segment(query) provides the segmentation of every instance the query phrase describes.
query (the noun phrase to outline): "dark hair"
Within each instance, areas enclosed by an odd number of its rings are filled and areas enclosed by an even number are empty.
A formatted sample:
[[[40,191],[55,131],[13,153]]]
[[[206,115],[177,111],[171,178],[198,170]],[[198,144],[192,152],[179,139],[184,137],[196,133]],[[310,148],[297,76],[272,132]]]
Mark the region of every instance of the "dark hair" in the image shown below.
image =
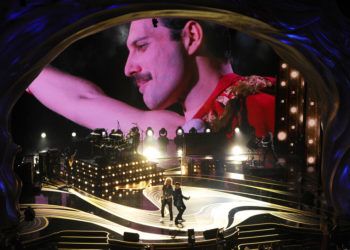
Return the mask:
[[[203,30],[204,35],[204,39],[206,48],[211,55],[223,61],[230,61],[230,63],[232,59],[231,48],[231,30],[225,26],[217,24],[212,22],[199,20],[193,20],[200,24]],[[171,38],[174,40],[181,40],[181,34],[182,30],[186,24],[191,19],[171,18],[159,18],[161,24],[171,30]]]
[[[180,185],[180,183],[178,182],[176,182],[175,185]]]

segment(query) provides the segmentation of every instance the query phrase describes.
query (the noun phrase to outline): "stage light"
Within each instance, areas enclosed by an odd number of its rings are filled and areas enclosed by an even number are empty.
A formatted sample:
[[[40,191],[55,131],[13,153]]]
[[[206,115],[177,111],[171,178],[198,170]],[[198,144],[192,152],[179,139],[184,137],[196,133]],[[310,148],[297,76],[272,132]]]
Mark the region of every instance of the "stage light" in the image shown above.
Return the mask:
[[[282,63],[281,66],[283,69],[287,68],[287,64],[286,63]]]
[[[290,112],[293,114],[295,114],[297,111],[297,107],[293,106],[290,108]]]
[[[230,161],[236,162],[239,163],[248,159],[248,156],[242,146],[236,145],[232,147],[231,152],[231,157],[230,155],[227,159]]]
[[[240,130],[237,126],[234,130],[236,134],[239,134],[240,132]]]
[[[316,159],[314,158],[316,157],[311,156],[307,158],[307,162],[310,164],[314,164]]]
[[[211,133],[211,130],[208,126],[205,130],[205,133]]]
[[[76,132],[72,132],[71,135],[72,137],[76,137],[77,135],[77,133]]]
[[[153,161],[157,159],[161,156],[159,150],[154,147],[149,146],[151,147],[146,147],[143,152],[143,155],[149,160]]]
[[[286,85],[286,81],[281,81],[281,84],[279,84],[283,87],[287,86]]]
[[[178,149],[177,151],[177,155],[178,157],[182,157],[183,154],[183,150],[182,149]]]
[[[312,127],[316,125],[316,120],[314,119],[309,119],[308,124],[309,127]]]
[[[285,119],[285,117],[281,117],[281,121],[284,121]]]
[[[314,106],[315,103],[312,101],[310,102],[310,106]]]
[[[282,98],[281,103],[285,103],[285,100],[283,99]]]
[[[309,139],[308,142],[308,144],[313,144],[314,142],[314,140],[313,139]]]
[[[315,167],[311,166],[307,167],[307,172],[310,173],[314,173],[315,171]]]
[[[41,133],[41,138],[43,138],[43,139],[47,137],[47,134],[44,132]]]
[[[279,141],[283,141],[286,140],[287,136],[287,133],[283,131],[280,131],[277,135],[277,137]]]
[[[146,136],[149,137],[153,137],[154,136],[154,132],[152,128],[150,127],[149,126],[146,130]]]
[[[190,134],[196,134],[197,132],[196,128],[194,127],[192,127],[189,131]]]
[[[161,130],[159,132],[159,137],[167,137],[167,130],[165,128],[161,128]]]
[[[224,176],[228,176],[226,177],[232,179],[237,180],[245,180],[245,178],[244,174],[236,173],[228,172],[224,174],[226,175]]]
[[[174,138],[174,142],[175,144],[177,149],[182,149],[184,142],[184,129],[183,131],[182,127],[178,127],[176,131],[176,137]]]
[[[293,70],[292,72],[291,70],[290,77],[293,78],[297,78],[299,76],[299,72],[295,70]]]
[[[176,131],[176,135],[178,136],[182,136],[184,133],[184,129],[183,131],[182,127],[178,127]]]
[[[291,128],[293,131],[295,129],[295,125],[292,125]]]
[[[162,152],[166,152],[167,151],[167,147],[169,142],[169,139],[167,137],[167,130],[164,128],[163,128],[159,131],[159,135],[158,142],[159,148]]]
[[[231,151],[233,155],[234,156],[238,156],[244,154],[243,148],[240,146],[237,145],[233,146],[233,147]]]

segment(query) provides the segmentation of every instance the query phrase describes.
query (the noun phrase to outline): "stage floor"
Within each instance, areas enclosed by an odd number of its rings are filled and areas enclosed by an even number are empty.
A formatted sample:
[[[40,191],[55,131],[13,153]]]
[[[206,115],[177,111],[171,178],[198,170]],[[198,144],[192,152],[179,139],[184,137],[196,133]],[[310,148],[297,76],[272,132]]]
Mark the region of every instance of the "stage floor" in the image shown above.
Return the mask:
[[[180,176],[175,170],[166,174],[182,184],[182,191],[185,196],[191,196],[190,200],[185,201],[187,208],[183,216],[185,220],[180,227],[170,221],[167,209],[164,221],[160,223],[161,186],[150,186],[140,190],[128,189],[121,189],[117,200],[109,201],[96,197],[77,189],[65,187],[59,182],[44,184],[41,192],[35,195],[23,195],[21,201],[21,211],[30,206],[35,210],[36,216],[35,221],[25,221],[22,213],[20,228],[20,238],[25,245],[58,232],[77,230],[94,232],[103,231],[108,233],[108,240],[122,240],[125,232],[138,233],[141,241],[145,243],[165,243],[188,242],[187,229],[194,229],[196,242],[204,240],[203,235],[204,231],[217,228],[223,229],[226,235],[240,232],[236,240],[245,246],[250,242],[272,242],[284,240],[286,232],[296,230],[301,233],[309,233],[314,236],[321,234],[320,229],[322,222],[318,208],[305,207],[298,202],[299,198],[292,187],[293,183],[286,183],[251,177],[233,173],[226,173],[224,179],[216,176]],[[177,214],[177,209],[173,207],[174,218]]]

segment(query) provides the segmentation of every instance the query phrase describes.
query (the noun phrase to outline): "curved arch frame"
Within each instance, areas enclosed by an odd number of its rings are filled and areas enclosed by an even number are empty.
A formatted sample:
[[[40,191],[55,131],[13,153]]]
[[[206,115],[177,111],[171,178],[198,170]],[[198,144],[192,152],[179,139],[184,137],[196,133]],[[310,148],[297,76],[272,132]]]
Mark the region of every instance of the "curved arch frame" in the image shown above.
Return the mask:
[[[18,223],[19,219],[18,199],[20,191],[20,184],[13,171],[13,163],[17,148],[12,140],[8,125],[10,112],[15,103],[30,83],[46,64],[53,60],[57,55],[76,40],[118,24],[138,18],[167,16],[186,17],[211,20],[241,31],[269,43],[284,60],[294,67],[300,70],[313,89],[323,110],[322,123],[325,132],[324,139],[322,169],[322,178],[324,190],[330,202],[341,216],[349,213],[350,203],[345,197],[350,197],[349,179],[345,176],[350,160],[347,138],[350,132],[349,116],[345,115],[347,105],[350,99],[346,91],[349,87],[349,60],[341,52],[348,52],[345,47],[344,38],[339,35],[340,31],[345,30],[344,21],[320,19],[322,11],[333,6],[305,5],[292,1],[287,1],[282,10],[277,8],[272,1],[261,3],[220,1],[206,2],[196,0],[181,1],[181,4],[144,1],[139,0],[132,3],[120,4],[121,1],[79,1],[79,4],[47,0],[41,5],[30,5],[23,7],[9,4],[6,17],[2,23],[3,31],[0,41],[1,58],[0,63],[3,67],[0,72],[1,83],[0,88],[0,212],[1,229],[12,227]],[[297,23],[292,15],[299,15],[298,10],[312,10],[311,16],[304,19],[304,24]],[[325,30],[334,26],[338,32],[329,33]],[[58,25],[53,25],[59,15],[61,19]],[[292,3],[295,11],[290,9]],[[334,50],[341,53],[333,54]],[[334,67],[338,62],[340,66]],[[280,16],[285,13],[286,17]],[[310,21],[313,17],[315,21]],[[40,24],[40,19],[44,24]]]

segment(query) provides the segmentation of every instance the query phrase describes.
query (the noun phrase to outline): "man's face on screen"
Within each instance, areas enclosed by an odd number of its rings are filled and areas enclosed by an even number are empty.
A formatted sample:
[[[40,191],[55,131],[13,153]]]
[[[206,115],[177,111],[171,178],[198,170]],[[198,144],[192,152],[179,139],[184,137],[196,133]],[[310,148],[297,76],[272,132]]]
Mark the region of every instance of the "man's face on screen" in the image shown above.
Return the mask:
[[[157,27],[153,27],[152,19],[141,19],[143,20],[132,21],[127,41],[127,45],[129,50],[129,55],[125,67],[125,75],[134,78],[139,90],[143,95],[144,102],[149,109],[164,109],[178,101],[178,100],[184,92],[188,83],[188,75],[186,68],[188,57],[181,41],[175,41],[171,39],[170,30],[159,23]]]

